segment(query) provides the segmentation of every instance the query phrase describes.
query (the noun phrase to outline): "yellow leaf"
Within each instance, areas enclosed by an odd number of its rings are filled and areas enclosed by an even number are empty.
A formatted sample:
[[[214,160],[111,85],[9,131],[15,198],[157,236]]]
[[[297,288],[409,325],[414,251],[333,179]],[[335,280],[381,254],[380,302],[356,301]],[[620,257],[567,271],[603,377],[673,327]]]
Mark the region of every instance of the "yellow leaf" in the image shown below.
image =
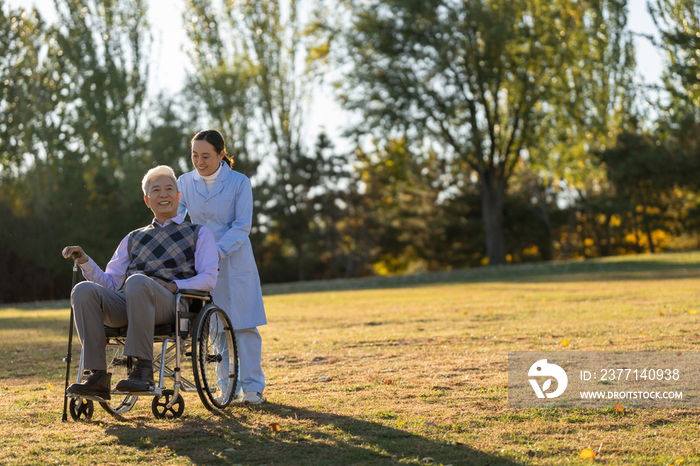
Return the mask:
[[[644,331],[640,331],[640,334],[644,334]]]
[[[53,388],[53,384],[49,382],[48,384],[48,388],[50,389]]]
[[[688,310],[689,314],[693,315],[697,314],[697,310],[689,310],[689,312]]]
[[[664,313],[660,311],[659,314],[661,316],[665,315],[664,314]]]
[[[591,449],[587,448],[583,450],[582,450],[579,456],[580,458],[589,459],[595,459],[595,454]]]
[[[567,340],[569,339],[566,339],[566,338],[562,340],[561,345],[563,346],[567,346],[571,343]]]
[[[622,404],[623,403],[617,403],[613,405],[613,408],[618,412],[624,412],[624,408]]]
[[[678,313],[678,310],[676,309],[673,310],[674,313]]]
[[[277,423],[273,423],[269,425],[272,433],[281,431],[280,430],[280,425]]]
[[[465,311],[464,310],[463,315],[468,315],[468,313],[469,312]]]

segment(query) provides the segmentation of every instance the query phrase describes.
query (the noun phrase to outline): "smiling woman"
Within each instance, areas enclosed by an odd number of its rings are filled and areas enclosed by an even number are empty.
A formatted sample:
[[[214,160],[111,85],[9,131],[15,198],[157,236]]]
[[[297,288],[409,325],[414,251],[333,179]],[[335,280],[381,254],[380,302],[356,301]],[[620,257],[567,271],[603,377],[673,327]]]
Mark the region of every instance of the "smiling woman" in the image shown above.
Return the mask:
[[[211,293],[216,303],[228,314],[234,327],[240,359],[240,386],[245,396],[239,401],[243,404],[260,404],[263,400],[262,394],[265,387],[265,378],[261,366],[262,339],[256,327],[267,324],[263,303],[260,281],[249,236],[252,221],[253,207],[251,181],[244,175],[231,169],[233,162],[226,154],[224,137],[216,130],[205,130],[197,133],[191,142],[191,158],[194,170],[181,176],[178,182],[181,192],[180,214],[184,216],[187,211],[193,223],[205,225],[214,233],[220,260],[219,266],[220,272],[216,287]]]

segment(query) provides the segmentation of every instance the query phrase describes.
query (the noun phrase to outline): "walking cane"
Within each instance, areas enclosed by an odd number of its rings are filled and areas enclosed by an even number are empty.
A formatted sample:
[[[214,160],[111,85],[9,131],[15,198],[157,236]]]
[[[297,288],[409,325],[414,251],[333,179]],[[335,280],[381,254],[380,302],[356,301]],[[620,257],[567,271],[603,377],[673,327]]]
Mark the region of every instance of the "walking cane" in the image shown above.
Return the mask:
[[[68,398],[66,395],[69,382],[72,351],[72,344],[74,321],[74,310],[71,302],[71,307],[69,329],[69,335],[67,355],[63,360],[66,362],[66,373],[64,393],[64,401],[62,418],[62,422],[67,422],[67,412]],[[71,293],[75,286],[77,279],[78,266],[74,259]],[[77,258],[79,253],[73,253],[70,257],[73,259]]]

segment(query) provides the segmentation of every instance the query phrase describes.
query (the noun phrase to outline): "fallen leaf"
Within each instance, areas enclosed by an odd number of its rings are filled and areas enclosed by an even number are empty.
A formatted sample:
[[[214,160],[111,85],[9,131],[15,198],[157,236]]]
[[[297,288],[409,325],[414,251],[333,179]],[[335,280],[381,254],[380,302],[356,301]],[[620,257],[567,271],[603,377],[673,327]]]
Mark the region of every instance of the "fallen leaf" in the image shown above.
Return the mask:
[[[563,346],[567,346],[571,343],[567,340],[569,339],[566,339],[566,338],[562,340],[561,345]]]
[[[622,404],[623,403],[617,403],[613,405],[613,408],[618,412],[624,412],[624,408]]]
[[[580,458],[589,459],[595,459],[595,453],[589,448],[585,448],[587,449],[582,450],[579,456]]]
[[[665,314],[661,311],[659,311],[659,315],[662,316]]]
[[[697,314],[697,310],[689,310],[688,313],[692,315],[693,315]]]
[[[383,382],[385,383],[384,384],[388,385],[392,384],[392,380],[387,380]]]
[[[271,423],[270,426],[271,432],[279,432],[280,430],[280,425],[276,423]]]
[[[444,341],[440,341],[441,342],[437,343],[441,345],[445,343]]]
[[[682,353],[681,352],[677,352],[677,356],[681,356]]]
[[[638,333],[643,334],[644,334],[644,331],[641,331]]]
[[[468,313],[469,312],[465,311],[464,310],[463,315],[468,315]]]
[[[542,302],[546,302],[546,298],[542,298],[541,301]]]
[[[27,448],[27,446],[25,445],[21,445],[22,448]]]
[[[49,382],[47,386],[48,386],[49,389],[53,388],[53,384]]]

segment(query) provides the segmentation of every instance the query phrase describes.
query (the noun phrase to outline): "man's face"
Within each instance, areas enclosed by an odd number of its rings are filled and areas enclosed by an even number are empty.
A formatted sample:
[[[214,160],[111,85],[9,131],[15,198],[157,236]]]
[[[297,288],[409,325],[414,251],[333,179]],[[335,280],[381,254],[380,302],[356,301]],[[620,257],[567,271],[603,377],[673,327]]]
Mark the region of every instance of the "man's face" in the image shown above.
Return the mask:
[[[176,183],[168,176],[162,175],[151,179],[148,184],[147,194],[144,198],[147,205],[153,212],[157,219],[163,220],[177,216],[179,200],[179,194]]]

